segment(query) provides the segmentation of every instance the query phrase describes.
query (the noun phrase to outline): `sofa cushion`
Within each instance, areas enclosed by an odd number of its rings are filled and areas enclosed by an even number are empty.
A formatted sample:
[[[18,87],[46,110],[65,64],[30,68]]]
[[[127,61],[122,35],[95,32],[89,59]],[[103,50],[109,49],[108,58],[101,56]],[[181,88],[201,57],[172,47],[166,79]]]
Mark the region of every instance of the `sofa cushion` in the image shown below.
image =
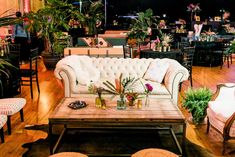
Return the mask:
[[[169,67],[169,64],[161,60],[155,60],[157,61],[152,61],[149,66],[143,78],[146,80],[149,80],[155,82],[162,83],[162,82]]]

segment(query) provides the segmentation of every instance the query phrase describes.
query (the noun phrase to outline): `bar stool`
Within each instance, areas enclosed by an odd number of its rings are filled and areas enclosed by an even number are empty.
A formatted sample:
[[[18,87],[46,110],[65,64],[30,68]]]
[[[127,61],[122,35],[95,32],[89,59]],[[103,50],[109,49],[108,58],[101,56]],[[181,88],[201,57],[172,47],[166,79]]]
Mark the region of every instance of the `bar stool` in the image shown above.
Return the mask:
[[[6,115],[7,117],[7,121],[8,133],[10,136],[11,132],[11,116],[18,112],[20,112],[21,121],[23,122],[24,121],[23,112],[23,107],[25,106],[26,102],[27,101],[23,98],[3,98],[5,99],[0,99],[0,115]]]
[[[175,154],[166,150],[153,148],[148,148],[150,149],[144,149],[137,152],[130,157],[177,157],[179,156]]]
[[[7,116],[5,115],[0,115],[0,137],[3,144],[4,142],[4,133],[3,126],[6,124],[7,120]]]
[[[74,152],[62,152],[64,153],[59,153],[52,155],[48,156],[51,157],[87,157],[89,156],[80,153]]]

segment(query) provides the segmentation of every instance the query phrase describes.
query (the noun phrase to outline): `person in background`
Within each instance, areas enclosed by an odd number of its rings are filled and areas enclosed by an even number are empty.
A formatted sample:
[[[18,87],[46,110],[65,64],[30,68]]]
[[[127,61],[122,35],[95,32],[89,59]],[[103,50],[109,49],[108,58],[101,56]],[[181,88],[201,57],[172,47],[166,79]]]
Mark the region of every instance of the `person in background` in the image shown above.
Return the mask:
[[[230,12],[229,11],[225,11],[222,16],[221,21],[221,23],[218,29],[218,33],[221,35],[223,35],[227,34],[227,30],[230,28],[230,24],[228,18],[229,20],[230,14]]]
[[[26,26],[27,26],[28,19],[27,18],[23,19],[22,20],[22,16],[21,12],[16,12],[16,17],[20,19],[20,22],[14,25],[12,31],[12,43],[19,44],[20,44],[20,60],[23,61],[28,60],[30,53],[30,46],[31,40],[29,31],[28,31]]]

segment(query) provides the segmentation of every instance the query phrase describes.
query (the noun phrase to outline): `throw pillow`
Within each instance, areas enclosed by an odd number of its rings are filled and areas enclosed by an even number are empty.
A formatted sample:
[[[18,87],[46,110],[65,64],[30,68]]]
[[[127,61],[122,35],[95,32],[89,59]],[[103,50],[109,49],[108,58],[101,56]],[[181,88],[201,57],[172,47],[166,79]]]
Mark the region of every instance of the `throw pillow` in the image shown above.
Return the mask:
[[[169,63],[167,63],[161,60],[154,60],[156,61],[152,61],[149,66],[145,74],[144,75],[143,79],[152,81],[160,83],[162,83],[162,82],[169,67]]]

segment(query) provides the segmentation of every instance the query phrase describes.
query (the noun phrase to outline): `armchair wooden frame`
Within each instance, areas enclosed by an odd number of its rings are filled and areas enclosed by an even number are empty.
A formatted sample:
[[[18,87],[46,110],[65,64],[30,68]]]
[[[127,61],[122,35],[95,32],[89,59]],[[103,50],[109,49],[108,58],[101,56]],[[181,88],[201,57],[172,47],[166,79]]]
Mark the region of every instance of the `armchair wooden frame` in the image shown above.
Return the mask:
[[[225,123],[225,126],[224,126],[222,134],[223,138],[223,144],[222,155],[226,154],[225,153],[226,146],[226,142],[231,139],[235,139],[235,137],[232,137],[229,135],[231,127],[235,120],[235,112],[234,112],[231,117],[229,117]],[[230,88],[234,88],[235,86],[235,84],[218,84],[217,87],[217,89],[214,95],[213,96],[212,100],[214,101],[218,96],[220,92],[220,89],[223,87]],[[207,117],[207,135],[209,132],[210,126],[214,128],[217,132],[221,133],[218,129],[212,126],[209,121],[209,117]]]

